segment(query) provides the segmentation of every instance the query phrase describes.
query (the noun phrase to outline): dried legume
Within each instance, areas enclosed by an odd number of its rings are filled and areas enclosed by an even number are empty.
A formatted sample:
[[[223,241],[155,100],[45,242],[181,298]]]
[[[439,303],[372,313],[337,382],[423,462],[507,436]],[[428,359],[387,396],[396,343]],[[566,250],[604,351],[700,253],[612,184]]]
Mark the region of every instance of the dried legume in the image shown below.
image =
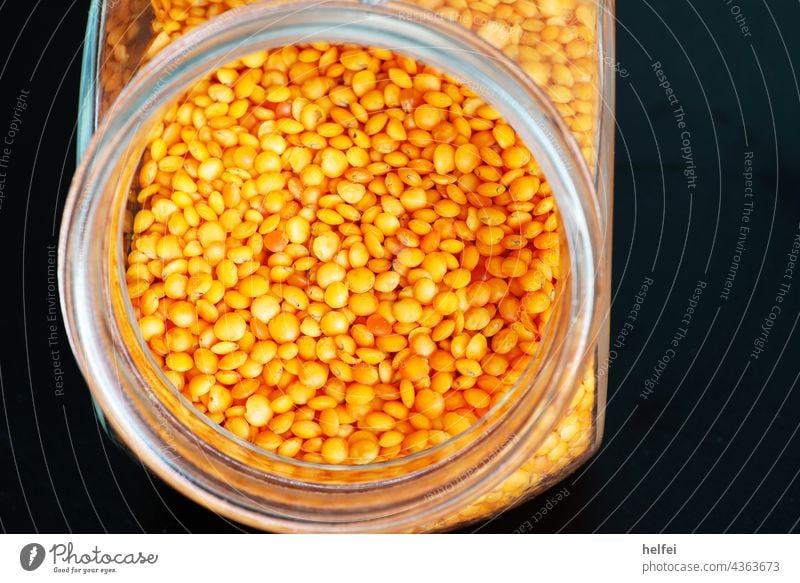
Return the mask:
[[[398,457],[433,445],[426,431],[447,438],[465,430],[492,407],[522,372],[551,313],[559,271],[558,235],[555,211],[549,186],[524,144],[494,110],[465,86],[427,66],[387,50],[319,43],[264,51],[232,63],[196,84],[158,125],[143,156],[138,198],[144,204],[137,214],[126,276],[144,340],[170,380],[204,413],[240,437],[289,457],[358,464]]]
[[[549,187],[539,172],[518,172],[530,163],[528,151],[517,148],[515,133],[484,103],[441,125],[434,114],[460,104],[450,85],[445,89],[438,74],[419,68],[414,75],[401,62],[375,72],[365,61],[365,51],[351,47],[337,63],[326,45],[284,52],[273,68],[266,54],[255,54],[217,72],[216,83],[234,91],[207,87],[220,101],[205,103],[202,90],[180,106],[160,128],[141,169],[139,201],[145,204],[133,223],[138,246],[129,257],[129,292],[139,313],[142,335],[161,364],[172,352],[192,354],[195,367],[184,373],[168,369],[167,376],[202,410],[236,434],[271,452],[332,464],[374,461],[418,451],[446,440],[459,424],[455,410],[440,418],[441,429],[425,428],[414,402],[426,388],[445,397],[445,406],[476,408],[499,383],[490,376],[513,379],[522,356],[534,353],[538,336],[521,321],[509,324],[515,313],[544,307],[542,295],[558,278],[558,249],[546,234],[558,232],[553,196],[536,196]],[[596,6],[593,0],[490,0],[473,4],[457,0],[422,0],[415,2],[472,29],[517,61],[545,89],[571,128],[591,166],[594,162],[597,110]],[[590,368],[563,418],[535,456],[496,490],[434,528],[479,517],[534,489],[587,451],[593,435],[594,373]],[[155,34],[146,59],[192,27],[248,0],[153,0]],[[124,43],[137,35],[137,28],[118,22],[105,39],[114,62],[101,73],[104,95],[112,96],[126,82],[132,68]],[[458,288],[447,288],[443,278],[456,268],[471,271],[470,308],[490,307],[490,321],[480,330],[466,330]],[[325,290],[361,266],[375,274],[371,292],[348,294],[348,306],[337,309],[326,304]],[[477,195],[495,202],[509,196],[511,205],[483,205],[469,221],[470,242],[462,243],[462,232],[442,233],[436,226],[455,206],[471,205]],[[299,377],[297,362],[316,361],[329,365],[327,387],[309,399],[286,379]],[[259,273],[269,286],[266,294],[250,298],[240,289],[226,288],[215,269],[226,258],[234,263],[239,280]],[[249,329],[239,342],[216,339],[212,324],[231,311],[250,311]],[[281,311],[306,313],[295,341],[279,343],[270,338],[269,323]],[[388,299],[416,299],[424,309],[417,334],[383,303]],[[484,345],[478,334],[485,336],[488,354],[481,359],[484,374],[475,379],[457,372],[453,351],[480,355]],[[327,311],[350,311],[349,335],[325,336],[320,323]],[[344,219],[338,226],[330,212],[307,217],[297,212],[307,201],[297,199],[298,187],[320,189],[312,198],[320,210],[332,209]],[[362,441],[386,425],[365,421],[370,413],[383,413],[398,421],[395,428],[379,433],[377,454]],[[304,441],[290,433],[295,417],[317,421],[322,436]],[[286,103],[285,79],[300,86],[307,102],[297,115]],[[420,182],[454,173],[470,178],[434,186],[439,198],[430,200]],[[372,378],[361,365],[377,357],[364,349],[387,355],[378,365],[378,382],[371,386],[355,379]],[[412,367],[396,384],[382,382],[396,359]],[[248,355],[243,366],[224,372],[219,361],[237,351]],[[337,87],[317,69],[321,61],[328,72],[351,76],[349,87]],[[524,262],[514,255],[485,256],[486,245],[520,253],[531,268],[519,276]],[[474,225],[511,228],[496,244],[492,229],[477,237]],[[421,371],[417,356],[427,357],[431,383],[415,381]],[[381,411],[350,410],[351,403],[382,402]],[[415,109],[404,72],[425,98]],[[324,230],[317,222],[339,232],[339,247],[332,249]],[[316,274],[315,291],[296,280],[297,273]],[[275,123],[271,132],[252,134],[255,121]],[[364,210],[363,198],[381,202],[377,216]],[[397,255],[407,247],[420,249],[425,256],[417,266],[414,252]],[[327,147],[344,152],[345,171],[337,154],[317,155]],[[223,188],[191,190],[197,179]],[[390,112],[399,109],[412,116],[412,125]],[[481,323],[486,314],[471,312],[471,326]],[[323,238],[319,250],[328,260],[319,259],[311,242]],[[173,278],[166,294],[168,274],[186,275],[187,282]],[[259,205],[240,214],[242,200]],[[432,299],[426,285],[429,280],[436,286]],[[448,265],[449,257],[457,257],[461,267]],[[187,187],[187,191],[169,191],[175,184]],[[487,131],[495,140],[486,151]],[[253,294],[261,282],[250,280]],[[188,160],[184,175],[174,176]],[[306,292],[303,299],[287,288]],[[287,190],[295,200],[276,194]],[[397,211],[411,213],[403,222]],[[361,224],[356,234],[347,224]]]

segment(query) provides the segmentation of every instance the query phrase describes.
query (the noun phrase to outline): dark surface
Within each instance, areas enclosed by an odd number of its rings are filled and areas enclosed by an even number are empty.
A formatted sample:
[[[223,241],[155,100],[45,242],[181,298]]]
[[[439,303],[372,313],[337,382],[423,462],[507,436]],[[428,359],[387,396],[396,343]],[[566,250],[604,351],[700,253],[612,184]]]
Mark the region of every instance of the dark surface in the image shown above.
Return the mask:
[[[619,3],[616,191],[612,340],[618,335],[645,277],[654,279],[632,330],[611,364],[605,441],[598,455],[560,486],[478,528],[482,532],[660,532],[780,532],[797,531],[800,518],[800,460],[797,321],[800,271],[792,281],[782,279],[791,243],[800,230],[798,153],[800,91],[792,60],[800,54],[800,41],[796,34],[800,5],[791,1],[709,0],[704,2],[627,0]],[[128,532],[235,531],[241,528],[199,507],[167,487],[107,438],[95,417],[87,389],[71,358],[59,314],[55,327],[55,345],[49,347],[48,246],[57,243],[55,234],[74,165],[74,137],[81,50],[88,0],[36,4],[34,9],[2,2],[0,140],[6,135],[19,91],[31,92],[11,149],[0,216],[3,255],[0,294],[3,328],[0,430],[0,530],[11,532]],[[681,133],[652,65],[659,61],[685,111],[697,181],[690,193],[683,172]],[[747,237],[729,299],[719,297],[736,249],[743,212],[745,152],[753,152],[753,207]],[[698,280],[707,282],[687,332],[647,399],[642,392],[678,328]],[[751,358],[752,345],[773,305],[781,307],[759,359]],[[65,391],[57,396],[51,348],[59,349]],[[753,36],[744,36],[735,19],[736,5]],[[782,281],[792,284],[783,303],[774,300]]]

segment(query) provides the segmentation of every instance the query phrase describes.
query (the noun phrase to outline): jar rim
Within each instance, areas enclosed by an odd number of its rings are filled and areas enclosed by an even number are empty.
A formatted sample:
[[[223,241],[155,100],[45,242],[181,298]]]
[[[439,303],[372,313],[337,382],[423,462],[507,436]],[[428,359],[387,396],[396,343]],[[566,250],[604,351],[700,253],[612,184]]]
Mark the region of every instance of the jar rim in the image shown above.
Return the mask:
[[[96,265],[89,260],[89,246],[97,230],[89,229],[100,199],[108,194],[111,152],[124,153],[130,147],[137,121],[142,124],[178,95],[194,80],[231,60],[255,50],[317,40],[383,46],[418,59],[460,79],[471,79],[464,83],[499,111],[523,138],[554,188],[569,248],[571,296],[560,299],[572,342],[568,363],[587,358],[599,318],[597,303],[601,261],[595,254],[600,247],[599,214],[590,175],[571,134],[543,92],[502,53],[466,29],[429,11],[400,2],[362,3],[341,1],[321,2],[279,0],[248,5],[223,14],[193,30],[161,51],[124,89],[91,142],[73,182],[62,222],[59,255],[62,307],[70,341],[95,398],[128,445],[158,469],[158,473],[192,497],[198,482],[176,478],[176,468],[153,455],[152,445],[123,424],[122,415],[131,404],[108,391],[111,369],[121,365],[86,356],[109,341],[106,327],[86,328],[87,321],[104,314],[86,308],[92,287],[96,291],[102,274],[85,272]],[[414,455],[376,464],[336,467],[336,472],[348,474],[402,465],[433,454],[432,448]],[[558,382],[546,387],[541,399],[548,403],[565,402]],[[577,385],[578,366],[553,372],[566,384]],[[280,462],[329,470],[333,467],[280,457]],[[487,431],[485,417],[464,433]],[[243,441],[259,455],[279,457]],[[313,20],[297,17],[313,7]],[[456,63],[445,56],[458,54],[460,61]],[[528,432],[533,431],[534,420],[527,421]],[[483,475],[485,485],[493,481],[491,476]],[[239,520],[248,516],[233,512]],[[504,455],[506,463],[514,456]]]

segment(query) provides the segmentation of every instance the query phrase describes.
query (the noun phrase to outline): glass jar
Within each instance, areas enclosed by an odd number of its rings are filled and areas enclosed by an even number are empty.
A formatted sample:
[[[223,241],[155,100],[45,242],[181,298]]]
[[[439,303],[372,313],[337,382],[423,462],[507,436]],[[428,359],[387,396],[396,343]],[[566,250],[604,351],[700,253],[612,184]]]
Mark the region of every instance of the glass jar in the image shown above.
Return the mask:
[[[265,530],[316,532],[416,532],[448,529],[497,514],[563,479],[597,450],[602,435],[606,384],[596,364],[607,360],[610,289],[610,229],[613,84],[599,64],[613,61],[613,5],[592,0],[516,0],[507,3],[423,0],[420,7],[404,2],[390,2],[198,1],[187,13],[179,0],[153,0],[154,8],[141,0],[93,3],[84,62],[79,137],[82,161],[74,179],[62,222],[59,265],[62,304],[71,344],[95,400],[115,434],[160,477],[196,501],[231,518]],[[229,61],[259,50],[297,43],[300,39],[386,47],[419,60],[463,81],[506,119],[528,146],[550,184],[558,205],[561,235],[559,298],[535,355],[502,400],[468,430],[439,445],[402,458],[359,466],[333,466],[280,457],[233,435],[203,416],[173,387],[152,358],[139,331],[126,289],[124,260],[136,204],[131,184],[155,121],[189,84]],[[567,66],[571,58],[584,67],[571,72]],[[100,117],[103,123],[89,141]]]

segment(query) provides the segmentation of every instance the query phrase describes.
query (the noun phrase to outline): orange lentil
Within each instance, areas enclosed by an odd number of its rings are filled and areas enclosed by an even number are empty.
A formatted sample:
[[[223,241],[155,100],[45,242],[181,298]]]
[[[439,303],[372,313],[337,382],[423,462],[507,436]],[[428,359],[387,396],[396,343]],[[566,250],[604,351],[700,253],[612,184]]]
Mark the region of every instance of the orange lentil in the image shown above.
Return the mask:
[[[434,328],[430,338],[446,347],[455,331],[462,332],[458,312],[467,306],[467,298],[494,310],[504,295],[513,294],[515,301],[509,307],[525,312],[520,300],[524,293],[541,290],[551,293],[558,278],[558,249],[540,249],[528,258],[505,252],[534,248],[530,243],[538,234],[557,230],[558,223],[547,183],[531,161],[529,168],[495,168],[492,176],[478,151],[489,144],[504,164],[516,165],[526,158],[525,147],[495,110],[479,102],[472,103],[451,80],[407,58],[396,58],[388,51],[315,43],[314,48],[287,47],[275,51],[262,50],[218,71],[177,109],[176,119],[164,121],[160,135],[153,136],[138,176],[141,188],[137,200],[145,206],[134,218],[134,248],[141,247],[150,258],[128,258],[131,263],[145,263],[154,257],[159,237],[167,232],[181,239],[188,230],[175,229],[178,220],[166,220],[161,201],[171,197],[160,184],[197,187],[209,203],[174,194],[193,230],[212,225],[198,241],[180,239],[158,245],[159,257],[202,256],[213,267],[228,253],[237,256],[245,252],[224,248],[236,225],[224,220],[218,202],[232,200],[227,196],[218,201],[205,190],[211,186],[207,180],[230,177],[241,169],[233,168],[227,173],[224,149],[243,146],[264,150],[256,155],[251,164],[257,174],[284,172],[281,157],[290,148],[314,144],[316,148],[343,147],[335,141],[345,130],[354,132],[354,142],[368,120],[366,107],[399,107],[409,116],[401,135],[387,120],[383,130],[397,144],[395,152],[379,153],[371,161],[371,143],[358,143],[361,152],[344,152],[348,163],[361,172],[359,180],[345,170],[347,180],[366,185],[365,206],[386,204],[380,199],[388,193],[382,178],[391,168],[415,167],[422,158],[431,168],[428,173],[447,169],[446,158],[434,168],[432,154],[439,143],[454,146],[453,163],[457,166],[446,179],[457,181],[447,186],[446,196],[463,207],[488,205],[486,199],[470,198],[482,180],[502,183],[508,190],[493,199],[495,206],[511,205],[506,214],[516,217],[499,245],[503,251],[468,238],[460,266],[473,272],[473,282],[483,279],[492,291],[484,302],[484,292],[466,288],[466,297],[456,298],[454,310],[425,325]],[[591,166],[596,154],[597,8],[593,0],[525,0],[516,2],[431,2],[430,0],[411,0],[471,29],[513,59],[533,80],[548,92]],[[221,385],[208,386],[208,381],[194,381],[195,390],[211,396],[195,404],[212,419],[256,446],[294,458],[337,464],[366,462],[406,455],[449,440],[449,437],[472,424],[482,411],[470,412],[465,398],[437,423],[446,430],[418,427],[406,421],[402,432],[387,431],[379,437],[380,458],[375,445],[362,445],[364,429],[352,460],[347,437],[354,434],[351,424],[355,420],[342,410],[324,409],[318,414],[326,437],[336,440],[324,452],[325,437],[305,440],[253,426],[226,396]],[[493,492],[429,528],[445,528],[501,509],[586,452],[592,431],[594,377],[591,369],[576,392],[568,411],[536,453]],[[225,290],[218,282],[199,299],[187,284],[187,297],[165,301],[161,266],[152,268],[153,279],[127,281],[141,331],[156,356],[164,345],[166,332],[176,325],[205,341],[213,339],[213,325],[220,315],[242,308],[221,304]],[[263,222],[258,232],[262,242],[244,242],[260,249],[253,254],[257,262],[269,245],[287,247],[292,228],[280,226],[303,206],[320,202],[320,192],[330,184],[317,160],[300,169],[294,161],[289,166],[306,188],[319,189],[301,195],[300,204],[279,192],[257,193],[255,185],[278,191],[289,183],[278,176],[256,178],[241,191],[252,207],[260,206],[260,212],[280,213]],[[506,371],[510,366],[521,371],[529,361],[522,356],[533,353],[544,316],[507,312],[503,318],[496,317],[483,331],[499,359],[489,355],[481,363],[486,373],[473,382],[496,401],[508,385]],[[198,3],[195,0],[152,0],[154,36],[143,58],[149,59],[173,40],[204,21],[230,9],[256,0],[218,0]],[[130,59],[120,30],[127,30],[126,10],[110,11],[107,42],[113,74],[101,76],[104,111],[135,68],[138,59]],[[241,143],[237,143],[236,132],[226,128],[214,130],[214,140],[208,139],[190,125],[206,123],[202,108],[193,108],[196,96],[205,107],[212,92],[227,107],[226,123],[242,123]],[[276,103],[269,100],[286,97],[286,90],[311,101],[330,99],[345,108],[346,117],[335,117],[328,104],[296,116],[289,102]],[[384,239],[395,234],[374,223],[384,234],[367,233],[362,236],[371,257],[394,260],[396,243]],[[433,206],[445,192],[426,191],[426,186],[410,193],[390,191],[409,205],[402,205],[407,213]],[[239,311],[258,338],[267,338],[265,331],[273,308],[270,300],[250,309],[253,319]],[[376,294],[390,301],[406,295],[409,281],[422,275],[400,268],[398,283],[385,292],[377,286],[380,278],[376,271]],[[423,103],[441,111],[441,123],[429,131],[414,124],[414,108]],[[185,152],[200,164],[209,159],[193,186],[184,172],[177,181],[170,176],[182,166]],[[430,217],[396,218],[419,236],[439,232]],[[390,311],[377,309],[361,319],[378,325],[385,337],[395,324]],[[263,376],[265,384],[275,387],[284,367],[268,347],[261,356],[269,356],[273,371]],[[395,385],[409,409],[419,388],[405,378]],[[529,271],[509,282],[507,273],[518,273],[503,264],[511,255],[528,263]],[[295,119],[282,122],[278,130],[285,133],[258,132],[256,124],[290,114]],[[430,356],[439,365],[433,368],[446,368],[452,357],[442,349]],[[517,202],[530,205],[523,213],[534,216],[530,223],[513,207]],[[237,349],[235,342],[219,341],[219,354]],[[343,74],[352,76],[348,87],[332,92]],[[233,155],[236,163],[250,164],[251,151]],[[295,276],[284,267],[275,271],[281,282]],[[302,321],[320,319],[319,302]],[[357,194],[339,193],[343,202],[356,205]],[[271,401],[271,408],[290,410],[291,402]],[[427,255],[436,252],[442,235],[434,246],[420,246]],[[336,241],[332,262],[341,244],[343,249],[349,249],[343,238]],[[389,83],[384,92],[375,91],[380,78]],[[461,117],[446,111],[451,106],[469,115]],[[178,386],[182,374],[173,372],[168,377]],[[341,386],[325,390],[345,398]],[[300,136],[290,132],[305,128],[312,136]],[[392,82],[408,85],[407,74],[414,90],[402,88]],[[449,295],[441,303],[446,309],[452,308]],[[297,284],[314,286],[313,276]],[[296,154],[291,159],[307,159],[309,152]],[[409,154],[400,164],[394,154]],[[163,322],[165,331],[147,315]],[[240,343],[247,348],[249,331]],[[340,415],[343,437],[338,437]],[[205,332],[195,326],[211,325]],[[262,79],[265,70],[278,66]],[[493,255],[500,255],[500,262],[493,262]],[[305,216],[311,224],[315,215]],[[401,328],[402,335],[413,331]]]
[[[133,218],[133,242],[125,275],[142,337],[173,382],[209,417],[243,439],[281,455],[338,464],[362,464],[421,451],[467,429],[509,388],[537,344],[555,298],[560,237],[554,198],[531,153],[498,113],[468,89],[431,68],[388,51],[348,45],[328,54],[317,44],[290,49],[299,56],[287,75],[267,65],[283,58],[280,48],[241,59],[188,90],[185,104],[204,104],[203,119],[184,112],[150,139],[139,180],[141,208]],[[582,82],[566,64],[552,71],[570,95]],[[567,439],[577,430],[571,426],[562,430]]]

